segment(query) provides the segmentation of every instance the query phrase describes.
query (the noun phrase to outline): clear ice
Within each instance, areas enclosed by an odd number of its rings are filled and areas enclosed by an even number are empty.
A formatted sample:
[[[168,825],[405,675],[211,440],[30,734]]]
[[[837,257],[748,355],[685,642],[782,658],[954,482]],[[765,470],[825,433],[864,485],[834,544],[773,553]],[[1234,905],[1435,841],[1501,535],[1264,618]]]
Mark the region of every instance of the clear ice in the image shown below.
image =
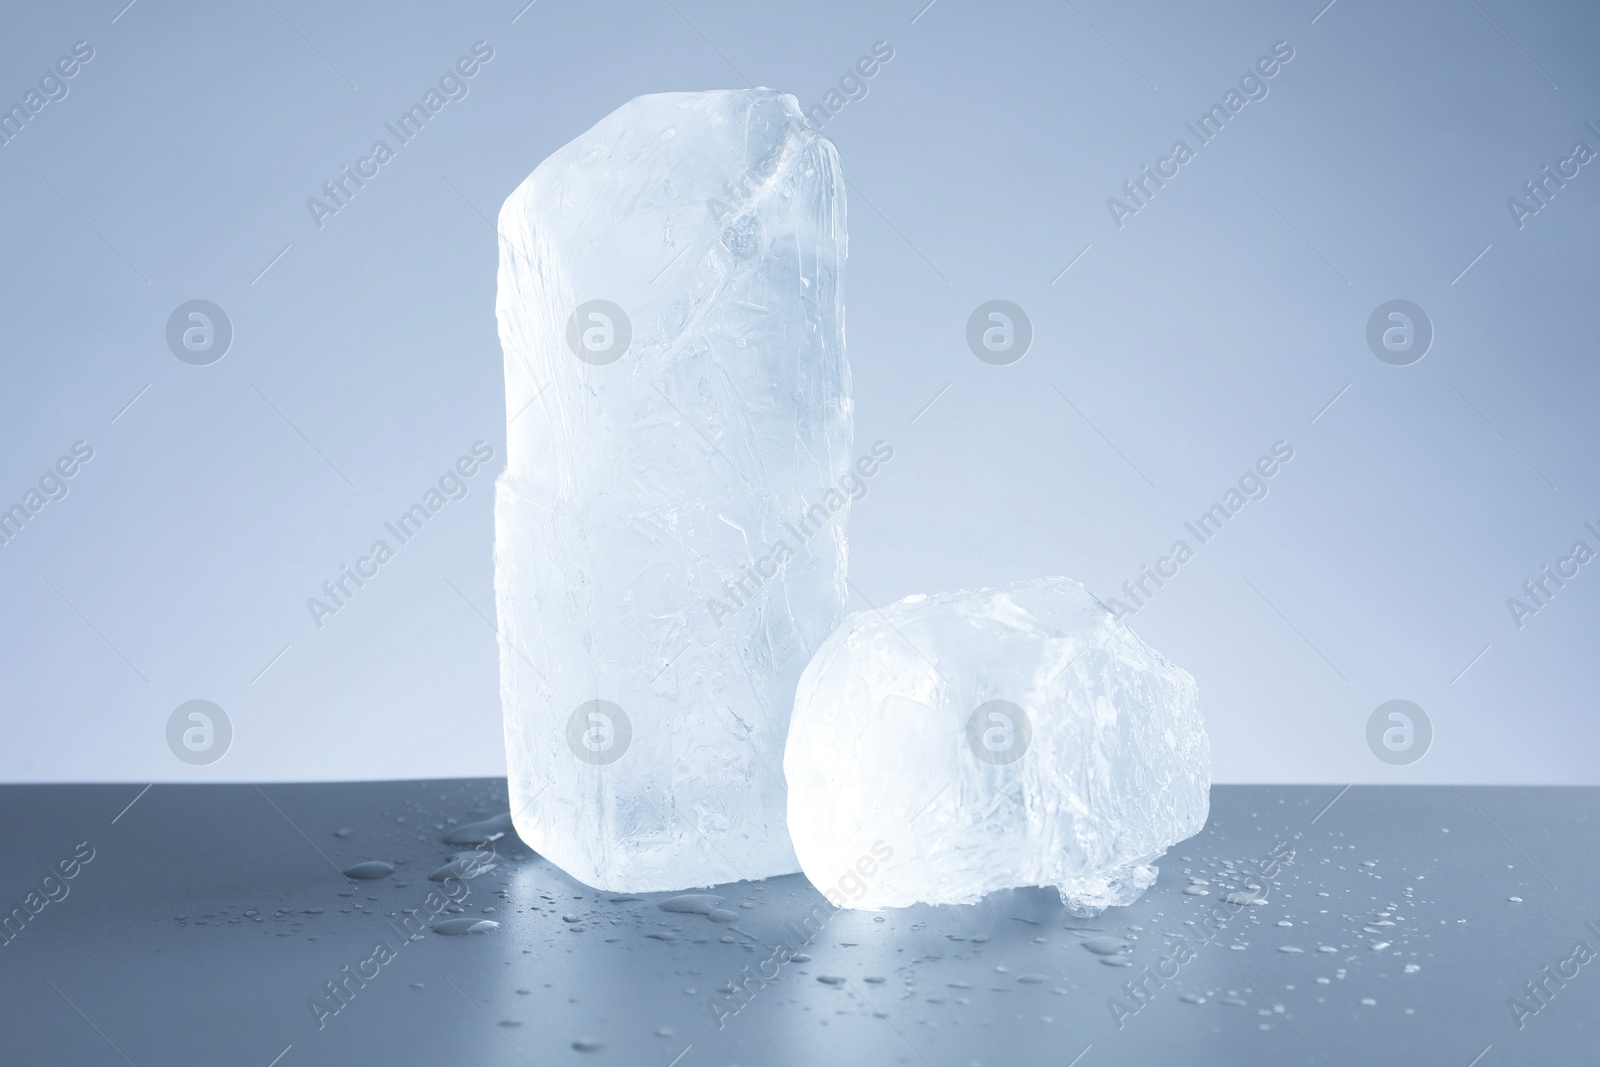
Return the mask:
[[[678,890],[798,871],[787,829],[782,756],[796,685],[813,652],[844,617],[848,472],[852,439],[850,376],[843,345],[844,188],[834,147],[808,129],[794,97],[761,89],[651,95],[633,99],[540,164],[501,208],[497,312],[505,366],[509,456],[496,487],[496,600],[511,812],[520,838],[581,882],[615,892]]]
[[[1200,831],[1209,813],[1210,754],[1193,678],[1152,651],[1077,581],[1046,577],[998,590],[911,596],[883,609],[852,614],[824,644],[801,677],[785,758],[791,835],[805,875],[837,906],[880,908],[925,903],[971,903],[1000,888],[1055,886],[1069,909],[1080,916],[1131,903],[1156,879],[1155,861],[1173,844]]]

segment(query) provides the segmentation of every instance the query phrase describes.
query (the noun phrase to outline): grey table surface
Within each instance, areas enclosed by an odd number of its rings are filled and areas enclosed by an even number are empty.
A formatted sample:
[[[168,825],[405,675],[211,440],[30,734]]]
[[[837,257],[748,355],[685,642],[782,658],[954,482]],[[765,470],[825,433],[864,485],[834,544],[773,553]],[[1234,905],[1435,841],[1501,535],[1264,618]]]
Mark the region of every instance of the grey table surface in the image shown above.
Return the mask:
[[[622,1064],[667,1067],[780,1064],[1231,1064],[1600,1064],[1600,945],[1600,788],[1216,786],[1207,829],[1166,856],[1158,882],[1137,904],[1084,921],[1066,914],[1053,890],[1010,890],[970,907],[922,907],[878,913],[833,909],[801,875],[713,889],[736,920],[661,909],[668,893],[625,900],[578,884],[511,836],[492,842],[495,867],[454,883],[427,878],[462,847],[441,840],[453,827],[505,811],[503,780],[328,784],[0,786],[4,839],[0,907],[12,913],[0,954],[0,1063],[295,1066],[315,1064]],[[392,876],[351,882],[339,871],[366,859],[395,863]],[[497,927],[449,937],[430,928],[445,918],[491,919]],[[424,925],[450,890],[459,901]],[[1262,878],[1259,860],[1281,856]]]

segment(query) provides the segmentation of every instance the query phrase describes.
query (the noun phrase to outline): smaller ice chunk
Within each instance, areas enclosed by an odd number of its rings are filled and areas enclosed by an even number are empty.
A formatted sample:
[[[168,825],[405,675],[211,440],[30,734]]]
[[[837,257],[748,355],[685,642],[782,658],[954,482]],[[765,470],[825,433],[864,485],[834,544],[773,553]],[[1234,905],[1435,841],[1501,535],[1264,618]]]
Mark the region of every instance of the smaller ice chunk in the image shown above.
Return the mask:
[[[1154,863],[1169,847],[1201,830],[1209,811],[1210,753],[1193,678],[1151,650],[1078,582],[1052,576],[1001,589],[912,596],[883,609],[853,614],[820,648],[801,677],[785,754],[789,828],[803,871],[836,905],[871,909],[925,903],[973,903],[997,889],[1054,885],[1071,912],[1082,916],[1134,902],[1156,878]]]

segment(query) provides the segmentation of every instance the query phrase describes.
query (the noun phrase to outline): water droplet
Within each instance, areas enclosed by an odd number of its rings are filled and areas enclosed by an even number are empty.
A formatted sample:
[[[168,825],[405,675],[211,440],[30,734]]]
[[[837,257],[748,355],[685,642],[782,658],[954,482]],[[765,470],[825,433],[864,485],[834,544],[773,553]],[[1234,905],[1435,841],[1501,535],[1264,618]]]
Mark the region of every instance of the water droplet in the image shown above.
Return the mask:
[[[1111,937],[1097,937],[1088,939],[1082,942],[1082,947],[1092,953],[1102,956],[1113,956],[1129,951],[1132,947],[1130,943],[1122,939]]]
[[[513,830],[511,816],[509,812],[484,820],[465,824],[455,827],[445,834],[442,840],[447,844],[472,845],[487,843],[504,836]]]
[[[349,838],[353,836],[355,832],[352,828],[341,828],[335,831],[335,836],[339,838]]]
[[[453,936],[488,932],[498,928],[499,924],[492,920],[467,917],[444,920],[434,925],[432,929],[435,933],[448,936]]]
[[[1368,997],[1360,998],[1360,1003],[1364,1006],[1375,1006],[1377,1002],[1374,998]]]
[[[677,936],[671,932],[663,931],[654,931],[646,933],[645,937],[665,942],[672,943],[679,941]]]
[[[1409,963],[1403,966],[1403,972],[1408,974],[1417,973],[1421,968],[1419,964]]]
[[[817,977],[817,981],[824,984],[832,986],[839,986],[844,984],[846,980],[843,976],[821,975]]]
[[[1204,896],[1209,895],[1209,890],[1205,888],[1202,884],[1197,883],[1186,886],[1182,891],[1184,895],[1195,896]]]
[[[494,853],[489,851],[459,853],[451,861],[440,867],[428,875],[429,881],[442,882],[451,878],[462,879],[471,879],[494,869],[497,865],[494,860]]]
[[[603,1047],[603,1043],[595,1040],[587,1039],[580,1039],[572,1042],[571,1047],[575,1050],[581,1052],[594,1052],[599,1050]]]
[[[737,913],[717,906],[724,900],[721,896],[710,894],[682,894],[660,902],[657,908],[669,912],[702,915],[717,923],[729,923],[737,920]]]
[[[395,868],[392,864],[381,861],[366,861],[348,868],[342,872],[347,878],[366,880],[373,880],[385,877],[393,873]]]
[[[1507,898],[1509,902],[1514,902],[1519,903],[1523,902],[1521,897],[1517,896],[1511,896]]]
[[[1303,953],[1303,949],[1299,947],[1286,945],[1279,947],[1279,951],[1283,953],[1298,954]]]

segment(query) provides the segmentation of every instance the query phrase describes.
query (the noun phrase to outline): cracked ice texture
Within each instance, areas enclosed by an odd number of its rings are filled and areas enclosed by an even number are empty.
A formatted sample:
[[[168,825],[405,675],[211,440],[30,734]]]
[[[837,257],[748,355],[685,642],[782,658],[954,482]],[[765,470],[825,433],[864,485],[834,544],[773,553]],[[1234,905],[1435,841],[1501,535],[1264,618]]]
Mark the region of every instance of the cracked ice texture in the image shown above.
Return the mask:
[[[834,147],[808,130],[794,97],[761,89],[651,95],[633,99],[543,162],[503,204],[497,310],[507,378],[508,463],[496,486],[496,597],[511,808],[521,838],[578,880],[614,892],[674,890],[794,872],[799,868],[788,836],[781,760],[797,680],[812,654],[844,616],[847,505],[801,543],[787,529],[847,475],[852,437],[850,377],[843,345],[844,190]],[[577,304],[598,299],[618,304],[631,320],[632,343],[621,360],[601,367],[580,360],[567,348],[566,325]],[[631,744],[615,762],[599,765],[575,758],[568,722],[577,705],[598,699],[620,705],[632,726]],[[780,540],[794,558],[777,564]]]
[[[1077,581],[1046,577],[999,590],[911,596],[879,611],[855,613],[825,642],[801,678],[786,754],[791,834],[804,872],[839,905],[867,908],[976,901],[995,889],[1053,885],[1077,915],[1134,902],[1155,879],[1154,861],[1171,845],[1200,831],[1209,813],[1210,755],[1193,679],[1146,646]],[[986,711],[972,740],[968,721],[982,704],[1006,700],[1025,711],[1032,737],[1014,763],[1000,764],[974,754],[996,724]],[[1024,729],[989,734],[999,749],[1020,742]],[[880,866],[869,858],[885,844],[894,854]]]

